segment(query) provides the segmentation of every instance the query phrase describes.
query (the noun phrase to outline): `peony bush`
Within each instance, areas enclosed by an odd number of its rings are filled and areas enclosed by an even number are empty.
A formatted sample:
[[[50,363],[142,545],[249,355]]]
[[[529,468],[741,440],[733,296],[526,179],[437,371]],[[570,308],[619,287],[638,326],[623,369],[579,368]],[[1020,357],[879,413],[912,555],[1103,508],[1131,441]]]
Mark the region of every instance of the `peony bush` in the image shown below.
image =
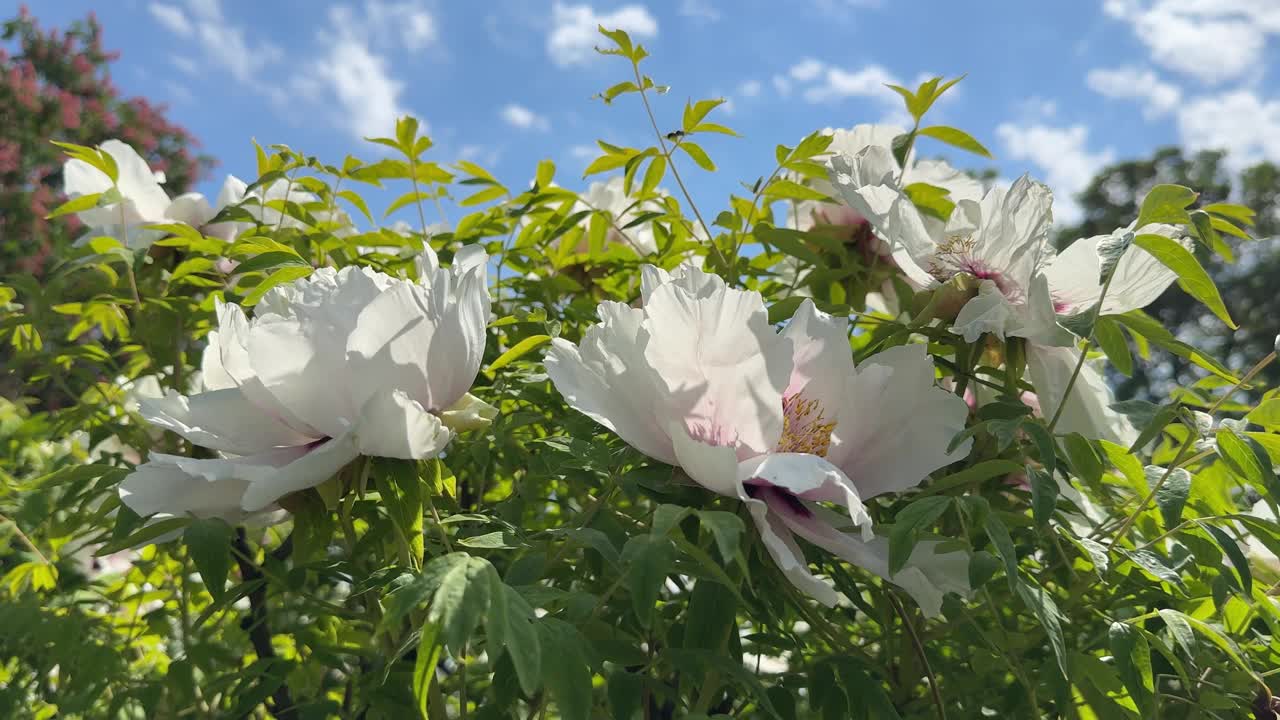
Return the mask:
[[[629,36],[600,29],[629,77],[601,92],[603,102],[637,101],[652,120],[655,145],[638,149],[602,143],[580,194],[545,161],[517,188],[467,160],[442,165],[414,118],[403,118],[367,159],[320,160],[282,145],[256,146],[258,178],[228,178],[217,198],[168,194],[129,141],[62,145],[65,201],[49,217],[75,216],[87,230],[50,268],[50,287],[77,288],[72,298],[0,284],[0,331],[23,391],[0,405],[0,707],[5,717],[544,718],[1276,718],[1280,622],[1279,397],[1254,379],[1277,358],[1272,352],[1240,376],[1142,311],[1165,292],[1186,292],[1231,329],[1237,324],[1199,259],[1251,241],[1252,210],[1232,203],[1199,204],[1195,188],[1154,185],[1127,227],[1053,248],[1053,191],[1031,177],[984,182],[926,155],[951,150],[990,155],[969,133],[926,121],[929,109],[957,80],[898,88],[914,126],[818,130],[760,163],[767,172],[717,210],[693,204],[681,175],[716,170],[700,138],[735,133],[713,119],[718,99],[686,103],[676,126]],[[1115,400],[1108,381],[1167,353],[1195,364],[1197,379],[1163,398]],[[376,215],[360,188],[389,188],[400,195]],[[450,225],[441,200],[468,213]],[[74,403],[45,405],[50,388]]]

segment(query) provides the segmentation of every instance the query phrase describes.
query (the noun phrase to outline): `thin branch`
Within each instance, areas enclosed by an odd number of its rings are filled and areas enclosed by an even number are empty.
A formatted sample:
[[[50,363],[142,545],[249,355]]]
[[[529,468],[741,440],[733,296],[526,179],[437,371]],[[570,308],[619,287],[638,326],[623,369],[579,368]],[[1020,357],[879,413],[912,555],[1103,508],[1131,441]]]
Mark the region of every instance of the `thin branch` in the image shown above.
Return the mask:
[[[259,659],[273,661],[276,657],[272,643],[272,634],[268,624],[266,583],[256,583],[254,588],[248,595],[250,606],[250,614],[246,621],[250,640]],[[236,534],[232,541],[232,551],[240,570],[242,581],[247,582],[265,579],[260,568],[252,561],[253,551],[247,546],[244,528],[236,528]],[[281,678],[280,684],[272,694],[272,707],[268,709],[279,720],[298,720],[300,716],[285,678]]]

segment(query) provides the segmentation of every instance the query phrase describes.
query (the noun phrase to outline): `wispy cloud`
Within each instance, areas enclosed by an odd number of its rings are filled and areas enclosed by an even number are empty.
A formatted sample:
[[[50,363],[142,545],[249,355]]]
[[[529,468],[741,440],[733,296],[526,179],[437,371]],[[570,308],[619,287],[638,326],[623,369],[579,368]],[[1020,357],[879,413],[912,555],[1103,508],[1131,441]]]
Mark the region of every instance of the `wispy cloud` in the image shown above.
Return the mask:
[[[1054,206],[1056,219],[1070,223],[1078,221],[1082,214],[1074,196],[1086,187],[1098,170],[1115,161],[1115,151],[1109,147],[1096,151],[1089,151],[1089,127],[1079,124],[1068,127],[1054,127],[1041,124],[1024,125],[1011,123],[1001,123],[995,132],[1002,142],[1010,159],[1029,162],[1043,171],[1048,185],[1055,190]]]
[[[1086,75],[1086,84],[1097,93],[1109,98],[1137,100],[1142,103],[1144,116],[1150,119],[1168,114],[1178,106],[1183,96],[1179,87],[1161,80],[1152,70],[1128,66],[1115,68],[1100,68],[1092,70]]]
[[[658,34],[658,21],[644,5],[633,4],[623,6],[614,11],[606,13],[597,12],[591,5],[567,5],[557,2],[553,6],[551,30],[547,38],[547,52],[554,63],[561,67],[586,64],[596,55],[594,49],[603,38],[598,34],[598,25],[609,29],[623,29],[635,38],[652,38]]]
[[[514,103],[509,103],[501,109],[500,116],[506,124],[521,130],[534,130],[545,132],[550,129],[550,124],[547,118],[521,105]]]

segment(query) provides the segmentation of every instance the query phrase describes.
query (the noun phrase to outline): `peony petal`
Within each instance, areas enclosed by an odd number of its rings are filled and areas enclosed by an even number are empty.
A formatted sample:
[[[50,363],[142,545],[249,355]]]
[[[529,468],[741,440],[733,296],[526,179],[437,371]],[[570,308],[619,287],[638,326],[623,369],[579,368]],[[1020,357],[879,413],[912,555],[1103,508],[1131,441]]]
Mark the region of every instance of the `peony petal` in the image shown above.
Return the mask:
[[[118,169],[117,185],[121,194],[131,205],[140,222],[158,222],[162,220],[170,201],[144,159],[129,145],[115,139],[102,142],[101,149],[111,155],[115,161]]]
[[[359,452],[364,455],[404,459],[423,459],[437,456],[446,447],[453,436],[452,432],[435,416],[401,390],[384,390],[375,394],[365,403],[355,432]]]
[[[769,506],[761,500],[748,499],[746,503],[767,551],[787,579],[797,588],[827,607],[833,607],[840,597],[831,584],[814,576],[809,569],[802,550],[794,540],[791,531],[776,513],[771,512]]]
[[[359,455],[356,445],[355,436],[350,432],[319,444],[310,446],[306,454],[270,473],[256,476],[240,500],[243,510],[254,512],[262,510],[273,504],[286,495],[322,484]]]
[[[658,287],[669,284],[677,286],[696,298],[706,298],[726,290],[728,286],[720,276],[703,270],[691,261],[685,261],[673,271],[669,272],[653,265],[642,266],[641,289],[642,304],[647,304],[651,295]]]
[[[1066,405],[1055,427],[1055,431],[1061,433],[1077,432],[1090,439],[1104,439],[1127,447],[1137,440],[1139,434],[1126,417],[1110,408],[1114,400],[1110,389],[1101,373],[1086,362],[1079,373]],[[1055,416],[1080,357],[1080,351],[1073,347],[1051,347],[1027,344],[1027,370],[1046,420]]]
[[[976,343],[983,334],[990,333],[1002,339],[1014,332],[1020,325],[1015,306],[1009,300],[993,280],[983,279],[979,286],[979,293],[965,304],[957,315],[950,331],[960,335],[969,343]]]
[[[213,450],[241,455],[249,455],[277,447],[304,445],[317,439],[298,433],[250,402],[238,387],[210,391],[190,396],[181,395],[171,390],[162,398],[140,398],[138,402],[141,413],[149,422],[177,433],[193,443]]]
[[[926,617],[938,617],[945,594],[952,592],[967,598],[972,592],[968,579],[969,555],[964,551],[936,552],[941,542],[928,540],[918,541],[904,568],[891,575],[888,566],[889,544],[887,538],[877,537],[868,540],[837,530],[840,517],[816,507],[811,515],[803,515],[786,506],[771,505],[771,509],[786,528],[813,544],[906,590],[918,604]]]
[[[248,333],[248,353],[254,375],[280,406],[287,409],[310,427],[327,437],[335,437],[345,432],[357,416],[346,383],[351,374],[345,362],[344,346],[336,344],[332,337],[317,337],[313,326],[305,326],[297,320],[280,320],[275,322],[259,322],[250,326]]]
[[[820,456],[800,453],[774,453],[742,461],[738,466],[737,476],[740,483],[759,485],[781,489],[794,496],[806,500],[838,503],[846,507],[850,521],[861,528],[866,537],[870,538],[873,524],[859,496],[857,489],[845,473]]]
[[[785,397],[804,393],[806,397],[822,400],[838,397],[846,380],[854,371],[848,332],[848,318],[835,316],[819,311],[811,300],[805,299],[781,335],[792,342],[793,368],[788,386],[784,392]]]
[[[972,236],[974,242],[971,257],[994,272],[998,272],[1018,288],[1029,289],[1033,277],[1053,255],[1048,235],[1052,222],[1052,193],[1048,187],[1023,175],[1007,191],[998,187],[988,192],[980,203],[981,225]]]
[[[1066,248],[1045,270],[1053,297],[1063,314],[1076,314],[1090,310],[1102,298],[1101,263],[1097,248],[1101,241],[1132,232],[1132,228],[1122,228],[1107,236],[1098,236],[1077,240]],[[1105,297],[1101,311],[1103,315],[1120,314],[1145,307],[1156,300],[1176,279],[1176,274],[1144,249],[1135,245],[1126,249],[1115,269],[1114,277]],[[1187,244],[1186,233],[1174,226],[1153,223],[1138,232],[1161,235]]]
[[[733,448],[726,445],[715,446],[694,439],[679,420],[670,422],[669,429],[675,456],[675,461],[688,476],[700,485],[716,493],[745,500],[749,499],[739,478],[738,460]]]
[[[650,339],[644,347],[644,358],[660,378],[667,404],[675,417],[685,418],[689,428],[710,437],[733,434],[741,457],[767,452],[775,446],[782,432],[782,393],[790,381],[792,366],[790,340],[780,337],[769,322],[760,294],[725,288],[702,289],[695,295],[679,281],[658,286],[645,303],[643,327]]]
[[[196,192],[189,192],[181,195],[173,199],[165,210],[164,219],[189,225],[195,228],[202,228],[214,215],[213,209],[205,198],[203,194]]]
[[[842,469],[855,485],[862,500],[887,492],[898,492],[917,486],[932,472],[966,457],[972,444],[969,439],[948,454],[947,447],[955,436],[964,429],[969,410],[964,400],[934,385],[935,370],[923,344],[892,347],[861,362],[845,388],[827,459]]]
[[[548,376],[569,405],[615,432],[630,445],[650,457],[668,463],[676,462],[670,439],[656,409],[662,389],[654,372],[644,362],[644,347],[649,337],[641,328],[644,312],[621,303],[604,302],[596,309],[602,322],[587,329],[579,347],[561,338],[554,339],[544,361]]]

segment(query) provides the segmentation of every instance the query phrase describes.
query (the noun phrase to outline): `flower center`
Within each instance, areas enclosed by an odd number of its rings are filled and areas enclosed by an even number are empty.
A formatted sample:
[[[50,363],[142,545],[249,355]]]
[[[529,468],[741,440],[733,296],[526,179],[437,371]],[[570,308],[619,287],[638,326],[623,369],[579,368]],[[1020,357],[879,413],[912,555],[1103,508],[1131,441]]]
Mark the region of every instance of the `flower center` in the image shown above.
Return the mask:
[[[822,408],[817,400],[803,398],[799,393],[783,398],[783,430],[777,446],[777,452],[812,454],[825,457],[830,447],[831,434],[836,422],[825,422]]]
[[[960,273],[968,273],[981,280],[992,280],[1004,296],[1012,301],[1019,301],[1022,296],[1021,288],[1004,276],[1001,271],[993,269],[984,262],[971,256],[977,244],[972,235],[952,235],[939,245],[926,271],[940,282],[944,283]]]
[[[774,507],[783,506],[788,510],[801,517],[810,517],[813,513],[800,498],[791,492],[770,484],[758,478],[754,478],[745,485],[746,494],[751,498],[761,500]]]

